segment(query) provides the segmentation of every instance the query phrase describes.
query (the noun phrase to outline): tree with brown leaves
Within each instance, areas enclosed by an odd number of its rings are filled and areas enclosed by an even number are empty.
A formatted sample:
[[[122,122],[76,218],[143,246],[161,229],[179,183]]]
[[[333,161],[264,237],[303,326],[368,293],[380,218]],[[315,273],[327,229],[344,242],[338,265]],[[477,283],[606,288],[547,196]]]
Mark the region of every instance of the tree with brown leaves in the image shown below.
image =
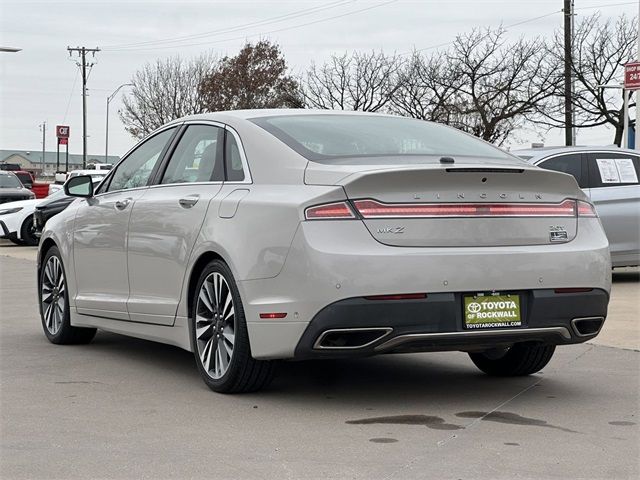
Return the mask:
[[[295,108],[303,106],[299,98],[297,82],[288,73],[288,67],[279,46],[263,39],[255,44],[247,43],[236,56],[222,58],[215,68],[202,82],[200,86],[200,93],[204,97],[206,108],[210,111],[265,108]]]

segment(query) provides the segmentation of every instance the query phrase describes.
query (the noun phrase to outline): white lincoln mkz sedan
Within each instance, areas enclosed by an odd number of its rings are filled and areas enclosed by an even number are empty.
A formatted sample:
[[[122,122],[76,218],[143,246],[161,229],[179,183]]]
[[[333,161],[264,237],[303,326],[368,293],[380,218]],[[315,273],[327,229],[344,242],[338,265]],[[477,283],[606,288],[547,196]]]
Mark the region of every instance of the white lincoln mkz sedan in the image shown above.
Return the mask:
[[[193,352],[202,377],[209,387],[218,392],[252,391],[265,386],[273,375],[275,360],[348,357],[388,353],[454,350],[466,352],[481,370],[492,375],[525,375],[537,372],[550,361],[556,345],[581,343],[598,335],[607,314],[611,269],[607,240],[594,209],[571,175],[540,169],[460,131],[433,123],[386,115],[304,110],[257,110],[205,114],[173,121],[150,135],[122,158],[96,190],[89,176],[77,176],[64,185],[67,194],[81,198],[47,223],[40,243],[38,267],[40,313],[46,338],[57,344],[90,342],[98,329],[171,344]]]

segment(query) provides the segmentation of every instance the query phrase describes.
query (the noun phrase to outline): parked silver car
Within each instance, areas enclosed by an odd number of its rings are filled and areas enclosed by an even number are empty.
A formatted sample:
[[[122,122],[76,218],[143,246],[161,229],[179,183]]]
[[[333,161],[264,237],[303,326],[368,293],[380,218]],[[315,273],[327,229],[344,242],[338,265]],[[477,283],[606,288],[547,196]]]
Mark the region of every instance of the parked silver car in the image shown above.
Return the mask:
[[[539,167],[566,173],[573,175],[579,185],[595,206],[609,241],[613,267],[635,266],[640,265],[640,155],[635,151],[612,147],[545,147],[526,150],[519,150],[512,153]]]
[[[255,390],[269,383],[276,360],[364,356],[378,353],[463,350],[482,371],[494,375],[527,375],[538,371],[550,361],[556,345],[581,343],[598,334],[607,313],[611,272],[608,243],[592,204],[570,176],[540,169],[471,136],[442,125],[387,115],[305,110],[226,111],[173,121],[147,137],[118,163],[95,191],[90,176],[72,177],[65,186],[67,194],[83,198],[47,222],[40,245],[38,263],[40,309],[45,336],[56,344],[89,342],[100,329],[180,346],[195,353],[197,367],[209,387],[222,393]]]

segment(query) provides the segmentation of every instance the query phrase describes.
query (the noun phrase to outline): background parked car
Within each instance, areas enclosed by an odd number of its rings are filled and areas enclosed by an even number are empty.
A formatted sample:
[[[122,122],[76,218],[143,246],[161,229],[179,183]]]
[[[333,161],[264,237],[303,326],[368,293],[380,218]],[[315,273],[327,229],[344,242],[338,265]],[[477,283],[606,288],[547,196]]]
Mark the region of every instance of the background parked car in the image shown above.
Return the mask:
[[[64,208],[59,208],[53,213],[49,213],[47,219],[61,211],[73,201],[73,198],[66,196],[63,189],[54,194],[44,199],[35,199],[32,195],[31,199],[8,202],[0,206],[0,238],[5,238],[18,245],[25,245],[34,246],[38,244],[39,236],[36,229],[34,212],[37,206],[44,202],[49,203],[53,203],[59,200],[63,200]]]
[[[23,200],[27,200],[35,198],[35,194],[25,187],[14,173],[9,171],[0,171],[0,204]]]
[[[17,176],[24,186],[32,191],[38,199],[47,197],[49,193],[49,184],[42,182],[37,182],[34,176],[30,172],[22,170],[12,172]]]
[[[76,198],[67,196],[62,189],[46,198],[35,207],[34,216],[35,235],[39,237],[47,221],[54,216],[66,209]]]
[[[640,264],[640,186],[639,182],[640,172],[640,157],[637,152],[613,147],[545,147],[512,152],[530,163],[546,169],[567,173],[573,175],[578,184],[589,197],[595,206],[609,240],[613,267],[635,266]]]
[[[5,203],[0,206],[0,234],[0,238],[5,238],[18,245],[25,245],[34,246],[38,244],[38,238],[35,234],[34,219],[33,213],[36,205],[44,200],[38,199],[31,199]]]
[[[100,183],[109,172],[109,170],[105,169],[95,170],[97,169],[91,169],[87,170],[74,170],[70,172],[66,173],[57,173],[55,183],[50,184],[48,188],[48,194],[49,196],[61,190],[62,190],[63,184],[70,178],[81,175],[90,175],[94,184],[96,185]]]
[[[22,169],[20,168],[22,168],[20,164],[14,163],[0,162],[0,170],[9,171],[17,171]]]

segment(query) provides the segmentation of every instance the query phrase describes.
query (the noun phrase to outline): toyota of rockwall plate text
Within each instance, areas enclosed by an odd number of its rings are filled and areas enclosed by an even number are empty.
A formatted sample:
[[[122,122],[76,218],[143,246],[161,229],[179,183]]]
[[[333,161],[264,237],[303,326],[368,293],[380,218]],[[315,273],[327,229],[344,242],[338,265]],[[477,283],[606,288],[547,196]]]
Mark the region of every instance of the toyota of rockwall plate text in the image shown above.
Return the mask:
[[[155,131],[125,155],[97,187],[88,175],[71,178],[64,187],[68,195],[81,198],[46,223],[39,246],[38,272],[40,309],[45,336],[55,344],[89,343],[98,329],[175,345],[194,353],[196,366],[207,385],[217,392],[247,392],[265,387],[273,377],[277,361],[353,357],[405,352],[462,351],[485,373],[497,376],[529,375],[541,370],[550,360],[557,346],[587,342],[598,334],[606,318],[612,278],[608,242],[594,208],[571,175],[535,167],[483,141],[444,125],[389,115],[309,110],[249,110],[198,115],[176,120]]]

